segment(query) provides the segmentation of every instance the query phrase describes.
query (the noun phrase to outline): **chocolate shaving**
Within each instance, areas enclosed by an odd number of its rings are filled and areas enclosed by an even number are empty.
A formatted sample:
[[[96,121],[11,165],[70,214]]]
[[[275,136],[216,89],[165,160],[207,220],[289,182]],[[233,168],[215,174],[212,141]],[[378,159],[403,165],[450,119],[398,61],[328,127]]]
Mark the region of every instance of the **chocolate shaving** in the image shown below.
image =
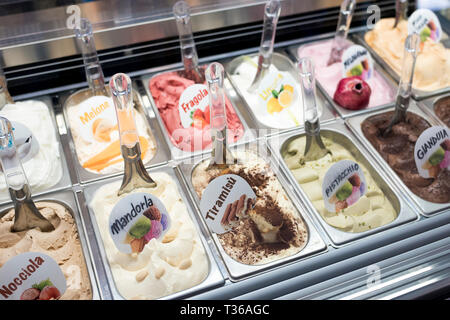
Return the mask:
[[[222,218],[221,223],[222,225],[226,225],[228,221],[228,217],[230,214],[231,209],[232,205],[231,203],[227,205],[226,209]]]

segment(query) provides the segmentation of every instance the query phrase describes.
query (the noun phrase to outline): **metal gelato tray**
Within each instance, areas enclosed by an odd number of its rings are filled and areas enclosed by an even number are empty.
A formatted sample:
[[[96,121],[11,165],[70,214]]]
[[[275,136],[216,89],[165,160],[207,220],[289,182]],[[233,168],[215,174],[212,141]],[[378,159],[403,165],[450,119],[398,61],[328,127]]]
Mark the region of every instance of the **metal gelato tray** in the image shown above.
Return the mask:
[[[430,202],[423,199],[411,192],[409,188],[405,184],[398,176],[392,168],[385,162],[383,158],[367,139],[365,137],[361,129],[361,123],[370,116],[394,110],[392,108],[380,112],[349,118],[346,121],[352,131],[368,151],[394,181],[413,202],[419,208],[421,213],[425,216],[430,216],[438,212],[444,211],[445,209],[450,208],[450,203],[442,203],[444,204]],[[416,114],[427,120],[432,126],[441,124],[435,119],[428,116],[412,101],[411,102],[408,111]]]
[[[101,282],[108,285],[109,293],[111,296],[107,299],[124,300],[124,298],[117,289],[115,282],[103,243],[101,233],[109,231],[105,230],[100,230],[93,209],[90,204],[93,199],[96,192],[99,188],[105,185],[122,179],[122,176],[95,182],[84,188],[82,193],[80,192],[78,198],[80,205],[83,209],[82,214],[84,222],[90,221],[92,228],[88,235],[92,247],[95,247],[99,250],[95,253],[99,258],[96,262],[97,268],[104,268],[104,273]],[[184,190],[178,188],[179,195],[186,206],[190,218],[191,218],[203,246],[209,265],[209,271],[207,277],[200,283],[188,289],[170,294],[158,299],[178,299],[202,292],[224,284],[224,278],[219,268],[204,236],[198,225],[193,213],[192,203],[186,197]],[[148,170],[150,175],[154,172],[163,172],[168,174],[179,186],[181,183],[177,176],[174,168],[168,165]],[[95,246],[94,243],[98,244]]]
[[[361,32],[353,35],[353,39],[354,39],[360,44],[367,48],[372,56],[389,74],[398,84],[400,80],[400,75],[395,71],[392,68],[384,59],[380,57],[372,47],[368,45],[364,38],[365,32]],[[421,100],[432,97],[438,95],[450,92],[450,87],[440,88],[442,89],[431,91],[425,91],[417,89],[412,86],[412,97],[416,100]],[[448,48],[450,44],[444,45],[444,46]],[[445,42],[448,43],[448,38]]]
[[[446,126],[446,125],[443,120],[439,118],[435,111],[435,106],[440,100],[445,99],[450,99],[450,95],[448,94],[444,95],[427,99],[426,99],[422,101],[418,102],[418,106],[422,108],[425,113],[429,116],[436,119],[436,121],[440,123],[440,125]]]
[[[60,161],[62,168],[62,175],[60,180],[53,186],[49,188],[44,190],[38,191],[31,190],[33,195],[39,195],[60,190],[66,189],[72,185],[70,178],[69,171],[66,160],[66,156],[64,152],[59,133],[58,132],[54,109],[52,107],[52,99],[48,96],[44,96],[32,99],[43,102],[48,108],[53,126],[53,128],[59,148]],[[5,193],[0,193],[0,204],[6,203],[11,201],[10,196],[8,191]],[[30,101],[29,99],[24,101]],[[0,178],[4,180],[4,177]]]
[[[272,168],[288,198],[295,208],[298,215],[304,222],[308,231],[308,239],[303,248],[298,252],[294,254],[265,264],[255,265],[249,265],[238,262],[229,256],[224,250],[216,234],[210,231],[200,211],[200,200],[196,193],[191,180],[192,174],[195,168],[204,160],[208,161],[211,155],[205,155],[194,158],[189,163],[185,162],[180,163],[179,167],[183,175],[184,181],[189,192],[190,196],[196,207],[199,217],[204,229],[208,231],[215,244],[228,272],[231,282],[239,281],[264,272],[283,267],[291,262],[302,260],[312,256],[326,252],[327,246],[318,230],[312,221],[302,203],[297,200],[288,186],[289,185],[277,167],[264,140],[261,139],[257,142],[253,142],[231,148],[231,150],[254,150],[258,147],[268,151],[265,156],[261,152],[257,152],[258,156],[262,157]]]
[[[34,202],[52,202],[57,203],[65,207],[73,216],[79,237],[80,244],[87,269],[91,286],[92,295],[92,299],[96,300],[100,299],[101,295],[98,285],[97,279],[98,279],[97,273],[93,266],[93,255],[86,237],[86,229],[80,215],[81,210],[76,201],[72,190],[64,190],[66,191],[61,191],[39,196],[32,196]],[[0,218],[15,206],[11,203],[0,205]]]
[[[94,173],[85,169],[78,160],[76,145],[71,130],[68,112],[68,108],[75,106],[92,96],[92,91],[88,88],[76,92],[67,97],[62,97],[60,102],[64,102],[63,112],[65,123],[67,134],[69,138],[69,144],[75,168],[79,182],[83,184],[108,177],[120,175],[123,171],[123,170],[105,174]],[[133,97],[134,107],[143,117],[146,123],[148,135],[152,138],[156,145],[156,151],[154,156],[148,162],[143,164],[147,167],[151,167],[163,164],[169,162],[169,152],[166,145],[162,141],[161,133],[157,129],[158,125],[154,118],[150,118],[147,110],[144,106],[142,98],[135,85],[133,85]]]
[[[351,153],[357,162],[365,166],[370,173],[374,181],[381,190],[385,196],[392,204],[397,214],[396,219],[388,224],[367,231],[356,233],[342,231],[328,224],[316,209],[306,193],[296,180],[290,169],[287,166],[282,156],[283,152],[291,141],[300,137],[305,136],[305,130],[300,130],[293,133],[288,133],[269,139],[268,143],[280,164],[283,170],[296,191],[309,209],[315,213],[316,218],[324,229],[335,246],[338,247],[348,243],[397,226],[412,221],[417,220],[419,217],[403,198],[399,190],[389,181],[387,176],[380,169],[378,165],[365,151],[363,147],[355,141],[354,136],[346,126],[342,120],[321,125],[321,135],[342,146]]]
[[[236,69],[247,60],[259,55],[256,53],[248,55],[240,56],[231,60],[228,60],[224,62],[227,77],[233,88],[237,92],[242,103],[242,108],[251,115],[251,127],[255,129],[267,129],[267,134],[262,134],[265,136],[269,136],[283,132],[291,131],[304,126],[304,122],[300,123],[298,126],[282,129],[275,127],[270,127],[260,122],[256,113],[255,108],[251,106],[251,104],[245,97],[243,93],[244,88],[239,87],[233,79],[232,76]],[[297,69],[295,65],[288,57],[281,53],[274,52],[272,58],[272,62],[281,72],[289,72],[298,83],[298,90],[301,92]],[[322,94],[318,92],[317,95],[317,100],[320,118],[322,122],[330,121],[335,119],[336,115],[327,101]],[[300,109],[303,113],[303,107],[301,104]]]
[[[334,108],[339,116],[346,118],[357,115],[372,112],[376,110],[381,110],[393,106],[395,102],[395,95],[397,91],[397,83],[393,81],[391,77],[377,64],[377,62],[373,59],[374,70],[384,79],[391,89],[393,91],[394,97],[393,101],[391,103],[385,104],[379,106],[371,107],[367,107],[363,109],[359,110],[350,110],[342,107],[335,102],[322,85],[318,79],[316,79],[316,83],[320,91]],[[288,53],[292,56],[297,60],[299,60],[298,53],[298,49],[302,47],[323,42],[328,41],[333,38],[329,38],[321,40],[305,43],[299,46],[298,45],[289,47],[287,49]],[[348,40],[358,44],[351,40],[353,38],[349,36]]]
[[[211,148],[206,148],[202,150],[198,150],[193,152],[185,151],[179,148],[173,144],[168,134],[166,127],[157,107],[149,88],[149,84],[151,79],[159,75],[164,74],[171,72],[176,72],[184,70],[183,68],[171,68],[171,66],[167,66],[167,68],[163,71],[143,76],[141,80],[146,91],[148,97],[151,103],[152,112],[155,114],[162,131],[164,132],[163,135],[166,142],[170,149],[173,160],[178,160],[194,156],[211,151]],[[243,142],[254,140],[254,137],[239,109],[236,107],[237,103],[236,99],[236,95],[229,92],[225,92],[232,105],[238,117],[242,124],[244,129],[244,133],[242,137],[237,141],[230,145],[245,143]],[[225,80],[224,86],[227,87],[226,78]]]

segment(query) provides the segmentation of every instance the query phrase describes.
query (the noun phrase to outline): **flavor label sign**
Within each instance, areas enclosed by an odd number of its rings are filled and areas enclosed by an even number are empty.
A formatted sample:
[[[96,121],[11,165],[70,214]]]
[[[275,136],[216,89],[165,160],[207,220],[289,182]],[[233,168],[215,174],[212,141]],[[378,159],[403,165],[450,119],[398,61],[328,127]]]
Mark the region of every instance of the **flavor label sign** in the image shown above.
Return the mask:
[[[0,270],[0,300],[45,300],[58,299],[63,295],[66,290],[66,279],[57,262],[47,255],[39,252],[29,252],[18,255],[7,261]]]
[[[428,38],[435,42],[439,42],[441,38],[442,34],[442,29],[439,20],[435,14],[431,10],[427,9],[418,9],[409,17],[408,22],[408,34],[418,33],[420,37],[422,42],[425,42]]]
[[[201,199],[200,206],[201,211],[206,223],[211,231],[220,234],[227,232],[237,223],[239,216],[245,215],[248,207],[253,206],[256,196],[249,184],[244,179],[237,175],[227,174],[218,177],[211,181],[204,191]]]
[[[325,207],[330,212],[341,212],[341,211],[357,202],[366,192],[366,183],[364,175],[359,164],[350,160],[341,160],[330,167],[326,173],[323,180],[322,191]]]
[[[209,94],[206,86],[202,84],[195,84],[186,88],[181,95],[179,101],[179,111],[182,127],[187,128],[193,126],[199,129],[201,129],[210,123],[209,102]]]
[[[373,61],[371,56],[367,49],[359,45],[352,45],[344,51],[342,58],[343,72],[343,77],[359,76],[365,81],[369,80],[373,75]]]
[[[298,84],[290,74],[277,72],[266,75],[261,82],[257,92],[258,96],[258,102],[261,107],[261,110],[266,110],[271,115],[275,115],[296,104],[298,99]]]
[[[448,128],[441,126],[434,126],[424,131],[419,137],[415,145],[414,156],[419,175],[425,178],[436,178],[442,170],[448,170],[450,166],[450,131]]]
[[[114,207],[110,215],[109,222],[109,228],[110,234],[118,250],[125,253],[138,253],[142,252],[146,244],[152,239],[161,240],[170,227],[170,217],[164,205],[156,196],[146,193],[133,193],[121,199]]]
[[[28,128],[24,125],[18,122],[11,121],[17,153],[17,154],[23,163],[33,158],[39,151],[39,144],[36,138]],[[0,151],[4,153],[6,152],[10,152],[10,147],[12,147],[12,137],[9,137],[8,146],[4,148],[0,146]],[[0,167],[0,172],[4,171]]]
[[[118,130],[117,119],[113,102],[111,98],[104,96],[95,96],[87,99],[80,104],[77,116],[77,120],[81,128],[80,133],[82,137],[85,141],[112,142],[111,133]]]

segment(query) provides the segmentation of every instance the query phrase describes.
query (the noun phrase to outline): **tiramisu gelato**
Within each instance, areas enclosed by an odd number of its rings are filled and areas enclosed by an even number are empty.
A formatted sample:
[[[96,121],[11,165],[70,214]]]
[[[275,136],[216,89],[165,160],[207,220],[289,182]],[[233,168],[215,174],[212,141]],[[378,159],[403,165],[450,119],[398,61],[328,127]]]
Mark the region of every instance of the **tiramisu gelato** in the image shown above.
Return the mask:
[[[96,218],[116,287],[121,295],[126,299],[155,299],[190,288],[202,282],[209,273],[208,260],[199,236],[189,215],[186,207],[179,194],[176,182],[166,173],[152,172],[151,176],[158,185],[154,188],[137,188],[132,192],[140,192],[149,193],[157,197],[161,200],[170,216],[171,222],[170,228],[161,240],[152,239],[142,248],[141,252],[128,254],[119,251],[108,231],[110,213],[117,202],[129,194],[124,194],[118,197],[117,193],[122,181],[117,181],[103,186],[97,190],[90,205]]]
[[[189,127],[183,127],[179,111],[179,101],[182,94],[185,89],[195,84],[195,82],[184,77],[182,72],[168,72],[154,77],[149,81],[149,86],[152,96],[165,127],[166,132],[174,146],[184,151],[190,152],[194,151],[203,150],[211,147],[212,143],[210,131],[210,117],[209,106],[203,111],[199,108],[193,115],[193,125]],[[228,130],[228,141],[235,142],[239,140],[244,134],[244,128],[229,99],[225,96],[225,104]]]
[[[367,192],[354,203],[341,211],[337,213],[328,211],[325,207],[322,192],[322,186],[324,177],[329,168],[335,163],[342,160],[351,160],[357,162],[354,157],[345,147],[326,138],[322,138],[326,147],[331,153],[318,160],[305,162],[304,157],[304,152],[307,138],[303,136],[291,141],[287,147],[283,157],[288,167],[292,172],[295,178],[316,209],[328,224],[340,230],[348,232],[361,232],[377,228],[387,224],[396,219],[397,213],[389,200],[375,182],[372,177],[369,171],[360,163],[359,164],[364,174],[367,186]]]
[[[61,156],[59,150],[59,144],[56,137],[55,128],[47,105],[40,101],[29,100],[5,105],[0,111],[0,116],[5,117],[12,122],[16,122],[21,124],[28,128],[37,140],[39,147],[38,152],[32,158],[22,162],[22,165],[33,193],[40,192],[49,189],[60,181],[62,177],[62,169]],[[9,199],[6,182],[1,171],[0,174],[0,199]]]
[[[252,188],[256,195],[255,201],[244,198],[231,207],[226,220],[231,223],[232,230],[217,235],[224,250],[232,258],[242,263],[252,265],[260,265],[295,254],[304,248],[308,240],[308,234],[307,227],[297,210],[295,209],[269,165],[261,158],[252,152],[237,151],[235,155],[240,163],[229,166],[226,170],[215,168],[206,170],[209,160],[201,162],[195,169],[192,176],[192,183],[199,198],[211,180],[223,174],[234,174],[244,178]]]
[[[41,252],[48,255],[56,261],[59,265],[66,278],[67,289],[60,299],[64,300],[81,299],[92,299],[92,290],[90,281],[75,222],[70,212],[63,206],[54,202],[36,202],[36,206],[42,215],[49,220],[51,224],[55,227],[55,230],[50,232],[41,232],[38,228],[20,232],[12,232],[11,229],[14,223],[14,208],[0,218],[0,267],[4,265],[8,260],[19,254],[27,252]]]
[[[394,115],[394,111],[390,111],[368,117],[361,125],[362,131],[364,135],[410,190],[415,194],[425,200],[436,203],[446,203],[450,202],[450,174],[449,170],[442,170],[436,178],[424,178],[419,175],[414,156],[415,143],[422,132],[431,126],[425,119],[412,112],[407,112],[406,121],[395,124],[386,138],[382,134],[389,124]]]
[[[102,96],[94,96],[87,99],[78,105],[69,107],[67,111],[72,135],[75,146],[78,159],[81,165],[87,170],[96,173],[107,174],[117,172],[123,170],[123,160],[120,149],[119,133],[115,116],[103,119],[101,113],[111,108],[114,112],[114,105],[111,98]],[[136,125],[139,135],[142,154],[142,159],[144,164],[151,160],[154,156],[156,152],[156,143],[143,115],[134,108]],[[95,113],[91,113],[89,117],[79,110],[91,109],[91,108],[102,111]],[[83,134],[83,131],[92,130],[92,135]],[[88,125],[92,120],[92,126]]]
[[[441,120],[449,127],[450,127],[450,95],[446,97],[442,98],[437,101],[434,106],[434,111],[435,113],[439,118]]]
[[[417,57],[415,68],[413,83],[414,88],[425,91],[432,91],[442,89],[450,86],[450,49],[444,47],[442,43],[436,43],[430,37],[421,44],[421,49]],[[366,33],[364,38],[367,43],[399,76],[401,73],[402,63],[405,41],[408,35],[408,21],[404,20],[399,21],[397,27],[393,28],[395,22],[395,18],[386,18],[378,21],[375,25],[374,29]]]

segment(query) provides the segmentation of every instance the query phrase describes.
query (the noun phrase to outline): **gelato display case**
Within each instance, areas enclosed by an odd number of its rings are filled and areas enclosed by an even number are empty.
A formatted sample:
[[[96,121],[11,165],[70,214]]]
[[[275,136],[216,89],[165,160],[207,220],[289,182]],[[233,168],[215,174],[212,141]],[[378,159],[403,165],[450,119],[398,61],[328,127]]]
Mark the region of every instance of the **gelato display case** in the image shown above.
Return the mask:
[[[413,299],[450,297],[450,85],[449,8],[430,8],[436,13],[431,16],[420,1],[297,0],[75,1],[28,1],[0,4],[0,161],[0,268],[19,255],[35,251],[48,255],[60,265],[67,287],[60,299],[129,300],[178,299],[296,300],[301,299]],[[30,225],[26,231],[13,231],[20,218],[17,202],[33,199],[42,219],[53,226],[52,232]],[[14,172],[9,171],[11,163],[25,171],[25,200],[18,199]],[[408,26],[420,13],[430,31],[409,32]],[[420,38],[420,52],[402,55],[414,37]]]

